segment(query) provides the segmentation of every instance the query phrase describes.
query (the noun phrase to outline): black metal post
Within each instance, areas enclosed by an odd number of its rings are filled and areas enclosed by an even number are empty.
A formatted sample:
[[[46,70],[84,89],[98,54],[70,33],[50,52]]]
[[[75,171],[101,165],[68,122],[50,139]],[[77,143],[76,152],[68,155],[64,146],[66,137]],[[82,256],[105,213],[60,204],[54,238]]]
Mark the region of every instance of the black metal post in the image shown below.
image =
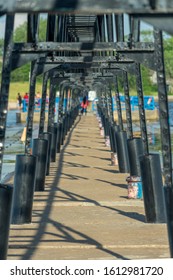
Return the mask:
[[[119,169],[120,173],[129,173],[130,169],[129,160],[127,144],[127,135],[125,131],[119,131],[116,133],[117,151],[118,161]]]
[[[33,145],[32,154],[37,157],[36,175],[35,182],[35,191],[44,191],[45,179],[47,166],[48,150],[48,140],[44,139],[33,139]]]
[[[59,137],[60,145],[63,145],[64,141],[64,103],[65,91],[66,83],[63,83],[61,87],[60,93],[61,92],[59,101],[58,116],[58,128],[59,128],[61,129],[57,131],[60,132]]]
[[[13,37],[14,19],[14,15],[7,15],[6,18],[6,26],[5,30],[4,47],[3,59],[2,72],[1,84],[0,97],[0,177],[1,179],[2,169],[3,160],[4,146],[5,139],[6,125],[8,107],[8,101],[9,91],[10,79],[11,65],[12,59],[13,41]]]
[[[32,217],[32,212],[33,196],[35,185],[35,173],[37,160],[36,156],[30,155],[31,141],[32,141],[33,123],[34,112],[35,100],[35,94],[36,78],[38,70],[39,65],[37,62],[39,62],[39,58],[37,61],[36,60],[31,62],[30,82],[28,111],[27,116],[26,134],[25,149],[25,154],[16,156],[15,172],[14,177],[14,193],[13,200],[12,219],[12,223],[17,224],[27,223],[31,223]],[[37,35],[38,33],[38,15],[28,15],[28,29],[27,38],[28,42],[36,43],[38,39]]]
[[[42,100],[41,105],[40,116],[39,131],[39,136],[40,138],[44,131],[45,117],[45,113],[47,98],[47,85],[49,76],[49,72],[46,72],[43,76],[43,80],[42,95]]]
[[[48,132],[44,132],[41,136],[41,138],[47,140],[48,142],[48,146],[47,151],[48,149],[47,160],[46,175],[49,175],[50,163],[51,149],[52,135],[52,133]]]
[[[123,131],[123,121],[122,116],[121,103],[120,98],[118,84],[118,80],[116,75],[115,77],[115,81],[114,79],[115,83],[115,92],[116,102],[117,108],[118,118],[118,122],[120,130]]]
[[[57,153],[59,153],[60,152],[62,135],[62,123],[63,107],[63,93],[64,95],[62,88],[62,84],[60,87],[59,101],[58,108],[58,118],[57,133]]]
[[[141,73],[140,64],[138,63],[135,64],[136,73],[136,77],[137,93],[138,97],[139,113],[140,124],[142,140],[143,141],[144,153],[147,154],[149,153],[148,143],[147,130],[146,119],[144,105],[144,100],[143,93],[142,82]]]
[[[27,40],[28,42],[37,43],[38,39],[38,14],[28,14],[28,18],[27,31]]]
[[[111,85],[109,85],[109,87],[107,95],[107,99],[109,111],[109,120],[108,124],[109,130],[110,142],[111,152],[111,159],[112,165],[116,165],[117,163],[117,153],[116,155],[117,150],[117,146],[116,135],[117,131],[119,131],[119,127],[116,124],[114,120],[113,107],[112,96]]]
[[[123,79],[124,91],[125,99],[126,115],[127,129],[127,133],[128,139],[132,139],[133,137],[133,130],[132,123],[131,108],[129,92],[128,77],[128,76],[127,72],[123,71]]]
[[[51,77],[50,82],[50,94],[49,103],[48,120],[48,127],[47,131],[51,133],[52,133],[51,150],[51,154],[50,158],[51,162],[55,162],[56,160],[56,154],[57,136],[57,128],[55,124],[55,104],[56,92],[56,88],[55,86],[53,77]]]
[[[33,128],[34,109],[35,103],[35,96],[36,78],[37,74],[39,65],[37,62],[39,62],[39,59],[36,60],[31,62],[30,78],[29,95],[29,100],[27,117],[26,126],[26,134],[25,149],[25,153],[29,154],[31,149],[31,145]],[[27,34],[27,42],[32,42],[33,44],[37,42],[38,38],[38,15],[34,14],[28,14]]]
[[[108,123],[109,115],[109,110],[108,101],[107,88],[108,87],[104,86],[104,111],[103,109],[104,116],[103,121],[104,125],[105,137],[105,143],[106,141],[109,137],[109,121]]]
[[[144,205],[146,218],[146,222],[153,223],[164,223],[166,220],[164,200],[163,193],[163,185],[161,173],[160,157],[159,154],[153,154],[149,153],[147,131],[145,113],[143,95],[142,80],[140,66],[137,62],[136,64],[136,79],[137,89],[139,108],[139,113],[141,133],[143,142],[143,153],[142,152],[142,147],[137,149],[137,144],[135,147],[134,151],[137,151],[137,153],[134,152],[134,156],[133,156],[132,160],[137,158],[132,166],[136,166],[136,171],[138,166],[138,161],[140,161],[140,168],[138,171],[138,175],[141,175],[143,188]],[[135,138],[131,141],[137,141]],[[138,142],[142,140],[138,139]],[[134,143],[131,144],[134,145]],[[130,148],[129,151],[130,153]]]
[[[10,227],[11,207],[12,203],[13,187],[8,185],[0,184],[0,260],[4,260],[7,258],[8,244],[9,235]]]
[[[124,24],[123,15],[116,15],[116,30],[117,38],[117,42],[123,42],[124,40]]]
[[[170,251],[171,256],[173,259],[173,197],[172,166],[172,162],[171,139],[170,134],[169,115],[168,102],[166,82],[164,63],[163,46],[162,32],[156,29],[154,31],[155,53],[155,61],[157,72],[158,93],[159,113],[160,125],[161,137],[162,151],[163,165],[164,187],[166,200],[167,220],[168,235],[169,239]]]
[[[35,95],[36,79],[38,67],[39,63],[38,65],[37,61],[32,61],[34,62],[31,62],[30,86],[29,95],[29,100],[27,116],[26,133],[25,149],[25,153],[30,154],[31,150],[31,146],[33,127],[34,112],[35,102]]]
[[[165,210],[164,196],[163,189],[162,178],[160,162],[160,155],[158,154],[149,154],[141,157],[141,173],[143,188],[144,205],[146,218],[146,222],[151,223],[165,223],[166,219]]]
[[[67,134],[67,124],[68,126],[67,120],[68,106],[67,107],[68,93],[69,88],[68,85],[65,89],[65,93],[64,104],[64,111],[63,126],[63,142],[64,142],[66,134]]]
[[[30,155],[25,154],[23,155],[17,155],[16,158],[15,172],[14,179],[14,192],[13,199],[12,220],[12,224],[16,224],[31,223],[32,219],[32,211],[33,199],[35,184],[35,174],[37,161],[37,157]]]

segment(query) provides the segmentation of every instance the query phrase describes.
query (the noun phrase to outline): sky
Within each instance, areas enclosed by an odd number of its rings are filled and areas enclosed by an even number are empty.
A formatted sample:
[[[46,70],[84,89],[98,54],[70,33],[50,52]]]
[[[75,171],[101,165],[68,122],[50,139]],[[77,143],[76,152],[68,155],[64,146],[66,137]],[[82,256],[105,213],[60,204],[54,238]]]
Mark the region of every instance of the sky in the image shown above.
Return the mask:
[[[27,14],[16,14],[15,17],[15,23],[14,27],[16,28],[20,25],[24,23],[27,19]],[[0,17],[0,39],[3,38],[4,38],[5,24],[5,16],[1,16],[3,17]],[[143,22],[141,22],[141,29],[144,30],[151,30],[152,27],[149,25]],[[129,34],[129,29],[126,27],[125,28],[125,35]],[[125,18],[125,22],[128,20],[126,16]],[[129,26],[128,25],[127,23],[127,25],[125,24],[125,26]],[[44,15],[41,16],[44,17]]]
[[[17,16],[15,16],[15,23],[14,27],[16,28],[27,20],[27,15],[25,14],[17,14]],[[0,17],[0,38],[4,38],[5,24],[5,16],[1,16],[3,17]]]

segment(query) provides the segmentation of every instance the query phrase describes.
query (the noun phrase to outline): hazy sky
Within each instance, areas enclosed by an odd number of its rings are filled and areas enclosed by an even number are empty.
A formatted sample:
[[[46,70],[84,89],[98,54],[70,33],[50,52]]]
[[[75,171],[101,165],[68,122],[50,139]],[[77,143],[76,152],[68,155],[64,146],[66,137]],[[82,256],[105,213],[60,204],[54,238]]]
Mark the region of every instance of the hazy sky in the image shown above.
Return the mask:
[[[26,21],[27,17],[27,14],[16,14],[15,17],[15,28],[19,26],[21,24]],[[3,38],[4,37],[5,23],[5,16],[1,16],[3,17],[0,17],[0,38]],[[151,26],[143,22],[141,24],[141,29],[145,30],[150,29],[151,29]],[[129,30],[127,26],[126,28],[126,24],[125,25],[125,35],[129,34]],[[126,16],[125,17],[125,22],[128,20]],[[44,15],[43,16],[44,18]],[[128,23],[127,25],[128,26]]]
[[[27,15],[25,14],[17,14],[19,15],[15,16],[15,28],[19,26],[21,24],[26,21],[27,17]],[[0,17],[0,38],[3,38],[4,37],[5,23],[5,16],[1,16],[3,17]]]

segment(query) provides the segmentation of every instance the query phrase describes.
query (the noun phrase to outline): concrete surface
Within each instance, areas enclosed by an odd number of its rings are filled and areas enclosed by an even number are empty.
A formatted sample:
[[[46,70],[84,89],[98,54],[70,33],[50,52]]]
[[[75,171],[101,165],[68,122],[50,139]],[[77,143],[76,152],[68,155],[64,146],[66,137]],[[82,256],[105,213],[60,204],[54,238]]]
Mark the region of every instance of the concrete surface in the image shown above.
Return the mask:
[[[145,219],[143,200],[132,200],[127,198],[127,189],[126,178],[129,174],[120,174],[117,167],[111,165],[111,160],[110,149],[105,146],[104,139],[100,135],[96,117],[91,115],[86,116],[79,116],[74,126],[68,134],[65,143],[57,157],[56,163],[51,163],[51,168],[50,175],[46,177],[46,184],[44,192],[35,192],[34,199],[32,224],[11,225],[8,255],[8,259],[19,259],[23,260],[30,259],[34,260],[55,259],[76,259],[139,259],[162,258],[170,258],[167,236],[166,224],[146,224]]]

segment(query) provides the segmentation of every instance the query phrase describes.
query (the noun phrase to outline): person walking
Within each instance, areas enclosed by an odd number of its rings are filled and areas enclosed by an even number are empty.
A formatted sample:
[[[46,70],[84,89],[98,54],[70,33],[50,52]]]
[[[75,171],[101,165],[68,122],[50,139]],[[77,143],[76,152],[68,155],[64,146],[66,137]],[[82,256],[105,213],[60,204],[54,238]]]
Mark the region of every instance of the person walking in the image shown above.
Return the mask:
[[[85,96],[82,101],[81,106],[82,107],[81,112],[82,116],[84,113],[86,116],[88,104],[88,100],[87,100],[86,96]]]

